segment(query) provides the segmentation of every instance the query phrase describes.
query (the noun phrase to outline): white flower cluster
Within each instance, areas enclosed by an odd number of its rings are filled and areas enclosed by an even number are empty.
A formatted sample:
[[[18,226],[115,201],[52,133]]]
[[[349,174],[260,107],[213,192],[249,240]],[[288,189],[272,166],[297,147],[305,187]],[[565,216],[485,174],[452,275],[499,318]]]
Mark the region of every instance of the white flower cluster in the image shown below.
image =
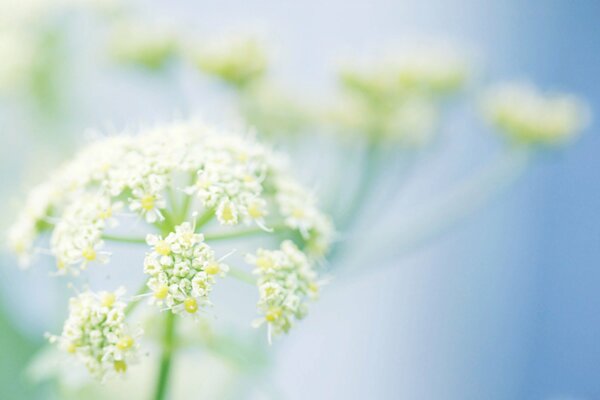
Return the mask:
[[[217,276],[224,277],[228,270],[228,266],[216,260],[213,250],[203,241],[203,235],[195,233],[191,224],[186,222],[178,226],[165,238],[155,235],[147,235],[147,243],[152,247],[152,251],[146,255],[144,262],[144,272],[150,276],[147,284],[153,293],[152,302],[159,306],[163,306],[175,313],[187,312],[187,314],[196,314],[200,306],[210,304],[208,297]]]
[[[407,146],[420,146],[428,143],[434,132],[439,120],[441,99],[461,89],[467,79],[468,69],[463,57],[457,52],[436,46],[411,50],[403,54],[394,53],[391,57],[380,57],[375,64],[363,66],[357,63],[344,65],[339,72],[340,81],[345,92],[342,102],[330,115],[333,122],[341,127],[344,132],[370,136],[377,140],[383,139]]]
[[[70,299],[69,316],[64,325],[61,336],[49,336],[51,343],[58,343],[61,349],[75,356],[86,365],[91,374],[101,379],[115,373],[124,373],[129,364],[136,361],[138,345],[136,340],[139,333],[132,333],[125,322],[125,312],[126,304],[120,299],[124,293],[124,288],[113,292],[94,293],[90,291],[86,291]]]
[[[247,222],[256,221],[263,222],[266,215],[266,202],[261,196],[263,189],[263,183],[268,171],[272,166],[271,155],[267,153],[264,147],[233,137],[221,139],[212,144],[213,151],[206,155],[206,159],[197,173],[197,178],[195,184],[187,189],[188,194],[196,194],[206,208],[216,210],[216,215],[222,224],[233,225],[242,221]]]
[[[114,210],[120,208],[120,203],[112,204],[108,197],[96,195],[91,193],[85,193],[68,205],[53,232],[51,240],[52,251],[56,258],[59,272],[63,273],[70,269],[74,273],[78,273],[78,269],[71,269],[70,266],[78,266],[84,270],[89,262],[97,261],[101,263],[108,263],[108,253],[100,251],[104,244],[102,240],[102,233],[106,227],[116,224],[113,214]]]
[[[486,115],[492,124],[498,127],[503,133],[516,142],[532,144],[545,144],[550,145],[564,142],[576,136],[587,124],[589,120],[589,109],[580,99],[570,95],[559,94],[551,95],[543,94],[531,85],[515,83],[505,83],[490,89],[485,96],[484,105]]]
[[[227,36],[212,40],[190,49],[191,56],[197,67],[204,72],[212,75],[228,83],[237,87],[244,87],[262,77],[266,71],[268,62],[266,53],[263,44],[260,40],[249,36]]]
[[[284,178],[277,181],[277,191],[276,200],[280,213],[285,219],[285,224],[290,228],[299,231],[306,242],[307,251],[312,255],[319,257],[325,254],[332,240],[334,230],[331,221],[317,209],[315,197],[303,187],[297,183]]]
[[[319,291],[319,284],[316,279],[316,273],[313,269],[309,260],[304,253],[297,248],[291,241],[284,241],[281,245],[280,250],[271,251],[260,248],[255,255],[247,255],[247,262],[256,266],[254,273],[258,275],[259,300],[258,307],[264,317],[257,321],[257,326],[265,322],[269,325],[269,337],[272,329],[274,334],[287,333],[292,326],[294,319],[298,320],[304,317],[308,311],[306,302],[308,298],[316,298]]]
[[[59,263],[84,266],[97,257],[109,212],[118,204],[126,205],[149,223],[159,225],[173,212],[167,198],[174,193],[197,198],[207,212],[214,212],[221,224],[255,223],[269,231],[269,225],[278,225],[284,217],[289,228],[300,230],[322,254],[328,245],[332,232],[330,221],[309,201],[304,201],[303,188],[293,182],[279,158],[269,150],[249,138],[224,134],[197,124],[176,124],[151,130],[144,134],[116,136],[97,141],[81,151],[76,158],[59,169],[48,181],[32,191],[24,209],[9,233],[9,245],[25,262],[34,251],[34,242],[39,233],[52,227],[51,221],[57,221],[50,250],[59,258]],[[290,208],[298,215],[308,216],[300,222],[288,218]],[[289,182],[296,194],[278,196],[279,191],[288,192],[287,186],[280,182]],[[186,189],[186,182],[191,180],[193,184]],[[117,222],[111,221],[110,228]]]

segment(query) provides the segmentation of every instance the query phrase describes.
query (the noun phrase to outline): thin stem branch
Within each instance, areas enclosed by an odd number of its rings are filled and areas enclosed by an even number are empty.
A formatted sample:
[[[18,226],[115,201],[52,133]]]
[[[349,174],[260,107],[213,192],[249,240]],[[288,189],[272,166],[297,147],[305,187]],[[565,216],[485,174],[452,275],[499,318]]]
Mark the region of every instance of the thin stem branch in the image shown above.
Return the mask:
[[[231,266],[228,272],[228,275],[242,282],[247,283],[251,285],[255,285],[256,283],[256,277],[250,273],[240,269]]]
[[[226,240],[255,235],[256,234],[266,233],[267,232],[259,227],[251,227],[253,228],[240,229],[240,230],[209,233],[203,234],[206,241]],[[275,227],[272,231],[276,231],[280,230],[280,227]]]
[[[170,311],[166,313],[165,322],[165,328],[162,341],[162,352],[158,374],[156,387],[154,395],[154,400],[164,400],[166,397],[170,372],[175,344],[175,329],[176,315]]]
[[[142,299],[140,296],[146,293],[147,289],[147,279],[138,290],[134,296],[133,300],[129,302],[124,311],[124,312],[126,316],[131,314],[140,303]]]
[[[147,243],[145,238],[128,237],[124,237],[116,235],[113,235],[103,234],[102,237],[105,240],[124,243],[143,244]]]
[[[208,223],[214,216],[215,214],[215,210],[216,209],[213,208],[206,210],[203,214],[196,218],[195,222],[196,230],[197,230]]]
[[[395,257],[404,256],[419,248],[445,232],[456,223],[483,206],[502,191],[508,187],[520,176],[529,164],[534,154],[529,148],[512,148],[498,157],[472,176],[466,179],[436,201],[410,213],[412,217],[407,221],[391,221],[392,229],[384,231],[384,237],[373,238],[373,243],[383,244],[371,248],[368,256],[371,260],[374,255],[391,254]],[[403,227],[401,231],[389,232],[399,226]]]

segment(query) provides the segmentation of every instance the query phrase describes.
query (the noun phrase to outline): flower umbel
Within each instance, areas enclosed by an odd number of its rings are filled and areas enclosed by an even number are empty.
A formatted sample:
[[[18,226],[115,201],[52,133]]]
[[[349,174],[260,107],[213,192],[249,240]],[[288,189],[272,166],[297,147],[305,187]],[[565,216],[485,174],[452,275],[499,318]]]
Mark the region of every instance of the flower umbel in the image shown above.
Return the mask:
[[[562,94],[544,94],[531,85],[515,83],[506,83],[495,87],[489,90],[484,99],[484,106],[487,119],[509,138],[516,142],[530,144],[541,144],[550,145],[563,143],[575,137],[587,124],[589,120],[589,112],[587,106],[579,99],[574,96]]]
[[[125,309],[126,305],[121,299],[125,291],[122,287],[114,292],[106,292],[94,293],[88,290],[70,299],[69,308],[69,316],[65,322],[61,336],[49,336],[50,341],[59,345],[62,350],[74,355],[87,367],[91,374],[101,379],[115,373],[124,373],[130,363],[136,361],[138,347],[137,338],[140,334],[131,331],[125,321]]]
[[[203,236],[194,232],[191,224],[187,222],[176,227],[174,231],[164,238],[156,235],[147,235],[147,243],[152,247],[152,251],[146,255],[144,262],[144,272],[150,276],[147,286],[153,291],[152,302],[160,306],[164,306],[175,313],[194,314],[198,311],[199,307],[210,303],[208,297],[217,276],[224,277],[228,269],[227,265],[216,260],[213,250],[203,241]]]
[[[307,314],[308,308],[306,302],[309,298],[313,299],[317,297],[320,285],[316,280],[317,276],[307,256],[290,241],[283,241],[280,250],[271,251],[263,249],[259,249],[256,254],[247,256],[247,262],[256,266],[254,272],[258,277],[259,298],[258,305],[259,310],[263,316],[257,323],[257,326],[265,322],[269,325],[269,336],[272,330],[275,335],[288,332],[292,326],[294,320],[300,320]]]

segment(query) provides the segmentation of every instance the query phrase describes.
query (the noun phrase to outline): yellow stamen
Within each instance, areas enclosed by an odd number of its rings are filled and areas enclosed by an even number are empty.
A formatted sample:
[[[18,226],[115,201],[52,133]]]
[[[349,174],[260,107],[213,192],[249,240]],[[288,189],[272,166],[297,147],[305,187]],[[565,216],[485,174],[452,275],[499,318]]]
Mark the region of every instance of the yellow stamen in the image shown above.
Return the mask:
[[[130,336],[125,336],[119,340],[116,345],[117,348],[122,351],[130,349],[134,344],[134,339]]]
[[[158,241],[155,246],[155,251],[159,254],[165,256],[169,255],[171,251],[169,244],[163,240]]]
[[[214,262],[210,263],[205,267],[205,272],[210,275],[215,275],[219,273],[220,271],[220,267],[218,263]]]
[[[149,211],[155,208],[155,197],[152,195],[144,195],[140,200],[141,207],[145,210]]]
[[[248,214],[253,218],[258,218],[263,217],[264,213],[260,204],[256,203],[253,203],[249,205],[248,210]]]
[[[256,261],[256,265],[260,268],[264,270],[272,268],[274,265],[273,261],[270,257],[262,256],[258,257]]]
[[[189,313],[193,314],[194,313],[198,310],[198,305],[196,299],[192,298],[193,297],[189,297],[184,300],[184,304],[185,310]]]
[[[169,290],[167,286],[166,285],[162,285],[164,286],[161,286],[155,290],[154,295],[155,298],[161,300],[166,298],[168,294]]]
[[[265,319],[269,322],[273,322],[279,318],[282,314],[282,312],[280,308],[270,310],[265,316]]]
[[[88,261],[92,261],[96,259],[97,255],[95,250],[93,247],[89,246],[82,251],[82,257]]]
[[[101,301],[102,306],[109,307],[109,308],[113,306],[116,300],[116,297],[114,293],[109,293],[111,292],[103,294]]]

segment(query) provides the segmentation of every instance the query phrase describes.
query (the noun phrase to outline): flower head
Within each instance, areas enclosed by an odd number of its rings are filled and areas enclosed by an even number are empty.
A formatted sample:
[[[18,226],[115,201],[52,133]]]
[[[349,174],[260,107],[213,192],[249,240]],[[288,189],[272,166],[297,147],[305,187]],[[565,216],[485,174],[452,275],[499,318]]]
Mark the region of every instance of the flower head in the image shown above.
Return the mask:
[[[269,332],[276,334],[287,333],[292,326],[294,320],[302,319],[306,314],[308,310],[306,302],[308,298],[315,298],[318,294],[320,284],[316,280],[317,275],[305,254],[301,251],[290,241],[284,241],[279,250],[272,251],[263,249],[259,249],[256,254],[247,256],[247,261],[256,266],[254,272],[258,277],[259,298],[258,305],[259,310],[263,317],[257,321],[258,325],[266,322],[269,326]]]
[[[516,142],[528,144],[541,144],[550,145],[563,143],[573,138],[586,126],[589,120],[589,109],[580,99],[570,95],[560,94],[545,94],[539,91],[535,87],[525,84],[507,83],[488,90],[484,99],[484,109],[488,120],[510,139]]]
[[[201,306],[209,304],[208,297],[217,276],[224,277],[228,269],[227,265],[216,260],[213,250],[205,243],[201,234],[195,233],[191,224],[186,222],[176,227],[174,232],[172,232],[164,238],[157,235],[148,235],[147,242],[152,247],[152,251],[146,255],[144,262],[144,271],[150,278],[147,285],[153,291],[152,302],[176,313],[195,314]]]
[[[260,41],[253,37],[241,36],[232,36],[217,39],[206,43],[193,50],[193,58],[198,68],[208,74],[210,74],[236,87],[240,88],[245,87],[259,79],[265,74],[268,62],[264,47]]]
[[[70,299],[69,308],[69,316],[64,324],[61,336],[49,336],[51,343],[57,343],[62,350],[77,357],[88,369],[93,376],[103,379],[112,374],[125,372],[129,364],[136,361],[138,345],[137,338],[141,332],[131,332],[125,321],[125,309],[126,305],[121,299],[125,290],[121,288],[114,292],[106,292],[94,293],[90,291],[86,291]]]

